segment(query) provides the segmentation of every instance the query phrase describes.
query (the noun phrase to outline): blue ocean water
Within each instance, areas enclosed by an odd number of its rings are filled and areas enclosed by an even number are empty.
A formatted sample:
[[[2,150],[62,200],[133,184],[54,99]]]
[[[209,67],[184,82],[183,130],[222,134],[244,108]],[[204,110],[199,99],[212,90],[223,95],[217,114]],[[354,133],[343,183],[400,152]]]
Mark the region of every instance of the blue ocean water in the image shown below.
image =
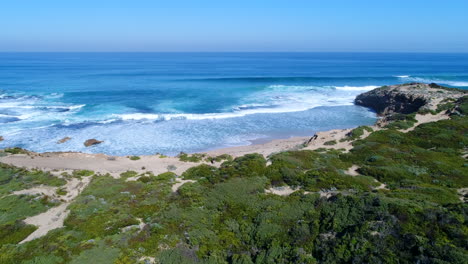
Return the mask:
[[[0,134],[5,140],[0,143],[0,148],[17,146],[36,151],[77,151],[118,155],[163,153],[172,155],[181,151],[194,152],[223,147],[251,144],[251,142],[296,136],[311,135],[317,131],[371,124],[375,121],[375,114],[367,109],[352,105],[355,95],[379,86],[409,82],[434,82],[451,87],[468,88],[468,54],[352,53],[0,53]],[[82,143],[90,137],[105,141],[101,145],[85,148]],[[56,144],[58,140],[65,137],[73,138],[64,144]]]

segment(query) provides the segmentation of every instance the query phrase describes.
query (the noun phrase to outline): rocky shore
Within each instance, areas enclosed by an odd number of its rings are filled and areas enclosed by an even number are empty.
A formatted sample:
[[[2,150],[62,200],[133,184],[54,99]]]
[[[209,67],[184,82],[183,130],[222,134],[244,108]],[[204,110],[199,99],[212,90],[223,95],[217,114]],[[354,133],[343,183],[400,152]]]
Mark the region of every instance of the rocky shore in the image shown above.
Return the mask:
[[[376,111],[378,115],[383,116],[394,114],[394,113],[409,114],[420,111],[436,111],[438,106],[445,100],[456,100],[467,94],[467,91],[456,89],[447,88],[433,83],[429,84],[417,83],[410,83],[401,85],[384,86],[359,95],[355,98],[355,104],[371,108]]]

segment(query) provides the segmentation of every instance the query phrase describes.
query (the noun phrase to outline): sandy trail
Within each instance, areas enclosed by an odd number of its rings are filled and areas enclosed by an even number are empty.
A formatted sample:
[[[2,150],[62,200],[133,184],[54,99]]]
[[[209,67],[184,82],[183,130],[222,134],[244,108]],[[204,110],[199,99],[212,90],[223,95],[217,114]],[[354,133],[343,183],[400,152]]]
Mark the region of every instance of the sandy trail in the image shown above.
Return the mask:
[[[172,192],[177,192],[180,187],[186,183],[191,182],[189,183],[197,182],[194,180],[185,180],[178,178],[177,177],[176,182],[172,187],[171,186]]]
[[[280,187],[273,187],[266,190],[265,189],[265,193],[269,193],[282,196],[287,196],[291,194],[300,189],[301,188],[293,188],[289,186],[282,186]]]
[[[356,176],[360,175],[357,171],[359,168],[359,166],[355,165],[353,165],[345,171],[345,174],[352,176]]]
[[[56,194],[56,192],[58,188],[56,187],[49,186],[43,185],[42,185],[28,189],[11,192],[13,193],[10,195],[40,195],[52,197],[58,196]]]
[[[24,223],[34,225],[38,227],[36,230],[23,240],[19,244],[24,243],[35,239],[41,237],[45,235],[51,230],[63,227],[64,220],[68,216],[69,212],[67,209],[68,205],[74,200],[89,183],[92,177],[83,177],[81,180],[74,178],[68,181],[65,187],[67,194],[61,196],[53,195],[66,202],[54,207],[43,213],[25,219]],[[26,194],[28,191],[33,194],[33,192],[41,189],[41,187],[35,187],[35,188],[24,190]],[[42,191],[50,189],[44,187]]]
[[[416,114],[415,119],[418,121],[415,126],[405,130],[402,130],[402,132],[408,132],[413,130],[420,124],[432,122],[449,119],[450,117],[446,114],[442,112],[435,115],[429,114],[424,115],[418,114]]]

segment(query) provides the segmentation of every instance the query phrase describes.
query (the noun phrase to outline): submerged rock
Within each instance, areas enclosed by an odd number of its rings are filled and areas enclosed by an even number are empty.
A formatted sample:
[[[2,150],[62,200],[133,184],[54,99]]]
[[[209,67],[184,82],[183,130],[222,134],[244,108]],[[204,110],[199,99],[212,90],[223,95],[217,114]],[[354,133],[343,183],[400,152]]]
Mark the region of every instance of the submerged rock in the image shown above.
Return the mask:
[[[72,139],[69,137],[65,137],[57,141],[57,144],[61,144],[66,142]]]
[[[105,141],[101,141],[94,139],[89,139],[85,141],[84,144],[87,147],[94,145],[100,144],[101,143]]]
[[[0,142],[3,141],[4,141],[4,140],[3,136],[0,136]]]

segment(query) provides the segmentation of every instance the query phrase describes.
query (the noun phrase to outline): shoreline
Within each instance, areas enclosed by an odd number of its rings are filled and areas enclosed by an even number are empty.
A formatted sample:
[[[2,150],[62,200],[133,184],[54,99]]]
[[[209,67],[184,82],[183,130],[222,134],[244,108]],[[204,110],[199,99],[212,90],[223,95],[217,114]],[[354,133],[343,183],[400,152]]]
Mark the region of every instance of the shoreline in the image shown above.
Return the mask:
[[[181,161],[178,156],[150,155],[140,155],[138,160],[133,160],[129,158],[132,156],[112,156],[104,154],[91,154],[79,152],[47,152],[43,153],[29,152],[26,154],[9,154],[0,158],[0,163],[31,169],[38,169],[51,172],[57,175],[75,170],[91,170],[97,173],[104,174],[109,174],[114,177],[120,177],[121,173],[131,170],[139,173],[150,172],[156,175],[164,172],[171,171],[180,176],[186,169],[202,164],[206,164],[218,167],[224,162],[224,160],[212,163],[203,159],[198,162]],[[228,154],[234,158],[242,156],[246,154],[258,153],[266,157],[273,154],[285,151],[298,150],[315,150],[320,148],[333,149],[342,149],[347,152],[352,148],[352,141],[339,141],[345,138],[354,128],[338,129],[316,132],[317,138],[306,144],[312,137],[294,137],[286,139],[275,139],[265,143],[243,146],[222,148],[214,150],[197,153],[206,155],[208,157],[214,157],[224,154]],[[425,123],[438,121],[443,119],[447,119],[450,117],[442,112],[436,115],[429,114],[416,116],[419,121],[415,126]],[[369,126],[374,131],[382,129],[378,124],[378,121],[373,126]],[[365,130],[362,138],[366,137],[371,133]],[[334,145],[325,144],[331,141],[336,141]],[[408,132],[409,130],[401,132]]]
[[[210,150],[197,153],[203,155],[201,159],[195,162],[180,160],[179,156],[151,155],[140,155],[136,160],[129,158],[133,156],[112,156],[104,154],[91,154],[80,152],[49,152],[39,153],[27,151],[27,154],[8,154],[0,157],[0,162],[11,165],[31,169],[38,169],[60,173],[65,171],[78,170],[91,170],[97,173],[104,174],[108,173],[115,177],[119,177],[120,173],[132,170],[140,173],[151,172],[156,175],[170,170],[180,176],[188,168],[202,164],[206,164],[219,167],[224,160],[216,162],[208,160],[205,158],[228,154],[234,158],[253,153],[258,153],[265,157],[280,152],[294,150],[315,150],[320,148],[333,149],[341,149],[347,152],[353,147],[352,142],[356,139],[367,137],[373,131],[381,130],[383,125],[390,121],[385,118],[393,113],[398,113],[399,110],[393,110],[389,108],[399,104],[392,101],[387,103],[386,111],[376,111],[380,117],[375,124],[369,127],[369,131],[362,129],[361,135],[351,140],[349,134],[355,128],[339,129],[318,132],[314,135],[279,139],[274,139],[267,142],[242,146],[228,147]],[[405,85],[378,88],[358,96],[366,95],[369,102],[382,97],[381,92],[395,93],[394,96],[403,94],[411,98],[415,98],[414,91],[419,91],[422,99],[426,100],[424,104],[425,110],[434,111],[443,98],[455,98],[464,95],[464,91],[443,90],[442,88],[423,84],[412,83]],[[448,113],[442,112],[435,113],[415,114],[416,123],[408,129],[398,129],[402,132],[409,132],[416,126],[424,123],[433,122],[449,118]],[[402,105],[408,107],[413,103],[404,101]],[[376,109],[371,106],[366,106],[371,109]]]

